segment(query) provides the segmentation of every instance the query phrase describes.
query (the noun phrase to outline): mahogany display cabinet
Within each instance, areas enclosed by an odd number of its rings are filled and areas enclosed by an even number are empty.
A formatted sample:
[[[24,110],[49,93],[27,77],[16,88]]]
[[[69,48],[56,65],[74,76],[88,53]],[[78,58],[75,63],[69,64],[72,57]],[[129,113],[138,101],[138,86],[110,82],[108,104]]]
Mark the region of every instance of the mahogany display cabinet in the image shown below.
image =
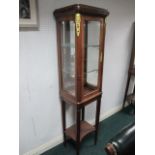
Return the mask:
[[[103,65],[104,55],[104,51],[105,29],[106,25],[105,22],[105,18],[110,14],[107,10],[90,6],[79,4],[73,5],[58,9],[54,10],[54,15],[56,20],[57,34],[58,63],[59,75],[59,82],[60,96],[62,108],[62,119],[64,140],[64,144],[66,144],[66,137],[70,138],[76,142],[77,155],[79,154],[80,143],[85,136],[92,132],[95,132],[95,145],[97,140],[99,121],[100,109],[101,104],[102,86]],[[85,106],[92,103],[96,100],[96,118],[95,125],[92,125],[85,121]],[[76,124],[66,129],[66,103],[72,105],[76,108]]]

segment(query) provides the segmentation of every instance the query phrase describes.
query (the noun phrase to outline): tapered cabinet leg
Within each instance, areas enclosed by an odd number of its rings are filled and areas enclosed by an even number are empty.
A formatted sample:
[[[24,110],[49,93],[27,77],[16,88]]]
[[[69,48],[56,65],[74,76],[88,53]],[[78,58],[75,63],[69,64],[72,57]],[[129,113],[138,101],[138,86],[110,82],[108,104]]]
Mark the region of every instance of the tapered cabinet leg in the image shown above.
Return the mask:
[[[77,133],[76,138],[76,154],[79,155],[80,147],[80,120],[81,108],[80,110],[79,106],[77,106],[77,112],[76,121],[77,127],[77,131],[76,135]]]
[[[84,122],[85,116],[85,107],[82,107],[82,119]]]
[[[62,121],[63,131],[64,145],[65,147],[66,145],[66,136],[65,132],[66,128],[66,116],[65,111],[66,107],[66,103],[62,100],[61,102],[62,108]]]
[[[130,81],[131,75],[128,75],[128,77],[125,91],[123,103],[122,108],[124,108],[125,104],[126,98],[128,91]]]
[[[96,115],[95,128],[95,145],[96,145],[98,137],[98,133],[99,123],[100,112],[101,102],[101,98],[99,98],[98,100],[97,98],[96,109]]]

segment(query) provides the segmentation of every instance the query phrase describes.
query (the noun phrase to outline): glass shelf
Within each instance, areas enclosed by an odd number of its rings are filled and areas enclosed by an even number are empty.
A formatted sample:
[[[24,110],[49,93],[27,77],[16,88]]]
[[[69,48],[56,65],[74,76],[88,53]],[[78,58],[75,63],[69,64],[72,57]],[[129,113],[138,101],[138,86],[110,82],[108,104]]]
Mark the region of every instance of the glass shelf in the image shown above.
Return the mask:
[[[75,45],[73,44],[66,44],[61,46],[63,48],[75,48]],[[94,49],[96,47],[97,48],[100,46],[98,45],[86,45],[85,48],[93,47]]]
[[[85,74],[94,72],[98,72],[98,69],[95,69],[85,72]]]
[[[98,49],[99,45],[86,45],[85,48],[92,47],[97,47]]]
[[[98,69],[94,69],[86,72],[84,73],[86,74],[94,72],[98,72]],[[72,74],[70,73],[74,74],[72,72],[68,72],[64,70],[63,69],[63,73],[68,74]]]
[[[60,47],[65,48],[75,48],[75,45],[74,44],[70,44],[66,43],[67,44],[64,44]]]

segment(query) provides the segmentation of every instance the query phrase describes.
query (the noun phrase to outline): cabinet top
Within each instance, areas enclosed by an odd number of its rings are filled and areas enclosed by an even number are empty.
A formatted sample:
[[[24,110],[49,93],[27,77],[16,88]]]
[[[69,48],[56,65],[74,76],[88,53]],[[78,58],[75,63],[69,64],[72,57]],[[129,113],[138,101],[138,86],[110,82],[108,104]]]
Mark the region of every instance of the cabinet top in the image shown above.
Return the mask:
[[[85,15],[100,16],[105,17],[109,15],[109,14],[108,10],[101,8],[99,8],[91,6],[80,4],[75,4],[73,5],[67,6],[62,8],[56,9],[54,12],[54,16],[57,17],[68,15],[73,15],[77,13],[80,13]]]

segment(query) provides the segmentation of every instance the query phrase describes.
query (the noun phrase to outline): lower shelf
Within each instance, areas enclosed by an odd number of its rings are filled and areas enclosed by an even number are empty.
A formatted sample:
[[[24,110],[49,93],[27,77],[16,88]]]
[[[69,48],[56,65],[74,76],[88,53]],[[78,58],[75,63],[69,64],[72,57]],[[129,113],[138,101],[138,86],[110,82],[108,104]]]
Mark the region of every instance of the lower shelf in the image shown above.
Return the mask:
[[[81,142],[83,138],[90,133],[94,131],[95,131],[95,127],[91,125],[87,122],[85,121],[81,121],[80,124],[80,140]],[[66,132],[65,132],[67,136],[71,138],[75,141],[76,141],[76,132],[77,134],[76,129],[76,125],[74,125],[66,129]]]

